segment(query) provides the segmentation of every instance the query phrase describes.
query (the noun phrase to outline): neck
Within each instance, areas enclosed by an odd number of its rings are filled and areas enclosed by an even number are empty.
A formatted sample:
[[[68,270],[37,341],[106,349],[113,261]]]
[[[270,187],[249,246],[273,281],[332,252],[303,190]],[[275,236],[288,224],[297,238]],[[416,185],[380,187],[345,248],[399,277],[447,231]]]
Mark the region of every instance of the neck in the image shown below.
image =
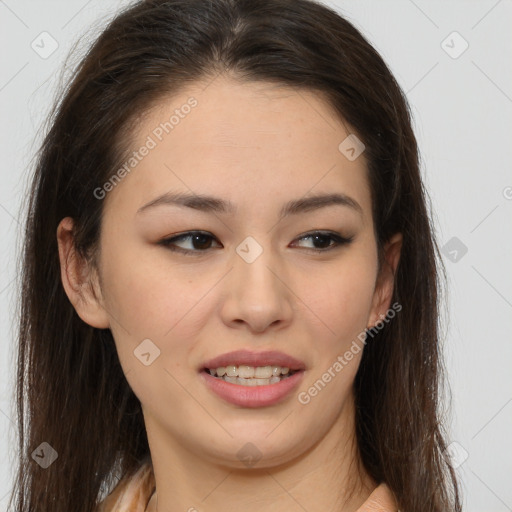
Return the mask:
[[[376,486],[361,464],[355,436],[354,405],[352,397],[330,429],[316,445],[285,463],[277,464],[268,461],[256,464],[252,467],[242,469],[223,464],[222,459],[215,463],[198,456],[168,437],[146,411],[145,416],[156,484],[156,491],[147,507],[147,512],[193,512],[206,509],[213,511],[234,512],[243,508],[244,512],[255,512],[263,509],[270,512],[301,508],[310,512],[329,510],[344,512],[355,512]]]

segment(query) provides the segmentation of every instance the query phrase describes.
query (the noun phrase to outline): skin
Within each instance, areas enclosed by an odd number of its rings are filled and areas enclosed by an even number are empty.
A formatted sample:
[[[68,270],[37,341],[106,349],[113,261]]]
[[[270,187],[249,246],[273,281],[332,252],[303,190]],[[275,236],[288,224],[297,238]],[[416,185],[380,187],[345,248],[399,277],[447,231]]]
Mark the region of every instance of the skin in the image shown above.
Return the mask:
[[[298,401],[297,393],[308,390],[365,329],[374,325],[390,306],[394,273],[400,254],[401,236],[396,234],[385,247],[385,262],[379,273],[365,154],[350,162],[337,148],[351,131],[317,94],[261,82],[241,83],[223,74],[209,84],[197,82],[175,96],[163,100],[144,116],[133,134],[133,150],[141,147],[155,128],[194,95],[199,104],[106,196],[97,270],[74,252],[70,218],[63,219],[57,230],[63,285],[79,316],[91,326],[111,329],[126,378],[142,405],[158,491],[149,504],[148,511],[169,512],[189,510],[236,511],[327,510],[356,511],[377,485],[360,464],[355,437],[353,383],[362,356],[362,350],[306,406]],[[197,372],[203,362],[220,354],[243,348],[257,351],[280,350],[302,360],[307,368],[299,389],[278,405],[253,409],[227,404],[205,387]],[[164,204],[137,214],[139,208],[167,191],[202,193],[233,201],[237,214],[211,213]],[[341,204],[278,219],[278,212],[285,202],[316,193],[345,193],[359,204],[362,212]],[[212,247],[197,256],[181,254],[157,243],[161,240],[194,229],[213,234]],[[335,243],[328,239],[323,246],[299,237],[317,230],[329,230],[354,239],[350,244],[315,253],[312,249]],[[160,356],[146,367],[134,355],[135,348],[147,337],[160,349]],[[254,262],[248,263],[234,250],[248,235],[254,238],[264,251]],[[256,447],[262,458],[251,468],[242,463],[236,454],[248,441]],[[195,249],[190,238],[176,243],[181,248]]]

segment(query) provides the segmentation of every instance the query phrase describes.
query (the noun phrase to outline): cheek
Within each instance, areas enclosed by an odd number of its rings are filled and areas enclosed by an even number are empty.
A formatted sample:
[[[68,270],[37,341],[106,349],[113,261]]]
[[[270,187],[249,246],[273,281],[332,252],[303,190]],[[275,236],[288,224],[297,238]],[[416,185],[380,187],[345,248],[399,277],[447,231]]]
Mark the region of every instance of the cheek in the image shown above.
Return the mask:
[[[208,317],[210,313],[206,311],[207,303],[200,300],[206,291],[185,272],[150,265],[134,252],[120,251],[104,267],[106,276],[105,283],[110,315],[114,320],[111,328],[120,362],[130,386],[140,401],[150,410],[159,410],[164,396],[168,407],[179,407],[188,397],[182,386],[191,378],[188,362],[195,343],[201,335],[201,325],[196,321],[198,317]],[[151,363],[146,366],[139,357],[149,350]],[[215,282],[212,277],[211,288]],[[207,283],[200,281],[207,288]],[[143,352],[140,347],[146,347]]]
[[[111,239],[104,247],[102,264],[104,295],[111,320],[111,327],[121,362],[125,369],[139,366],[139,362],[134,357],[134,350],[146,339],[150,339],[161,352],[155,362],[168,368],[175,368],[181,371],[177,362],[185,360],[191,346],[191,341],[198,336],[198,324],[190,319],[197,318],[198,312],[206,315],[201,298],[215,283],[215,276],[211,276],[211,285],[207,279],[199,281],[181,267],[163,263],[166,258],[149,258],[135,247],[127,248]]]
[[[309,296],[315,304],[314,311],[322,321],[314,332],[310,332],[310,338],[316,340],[314,358],[311,371],[307,377],[298,395],[298,402],[304,405],[303,414],[307,414],[319,432],[324,431],[327,425],[332,425],[340,413],[351,391],[359,366],[364,347],[361,335],[365,330],[371,308],[376,272],[376,262],[370,249],[367,253],[355,253],[331,270],[323,288],[315,286],[315,293]]]
[[[365,329],[371,309],[376,275],[376,263],[371,252],[367,253],[355,252],[328,266],[320,273],[301,278],[301,287],[305,302],[321,321],[315,339],[321,339],[334,350],[338,350],[356,338],[359,333]]]
[[[192,272],[193,265],[180,265],[166,257],[165,248],[139,241],[129,229],[119,225],[118,229],[105,225],[102,242],[102,264],[104,289],[110,312],[126,325],[126,330],[135,333],[139,336],[151,336],[162,337],[178,322],[201,296]]]

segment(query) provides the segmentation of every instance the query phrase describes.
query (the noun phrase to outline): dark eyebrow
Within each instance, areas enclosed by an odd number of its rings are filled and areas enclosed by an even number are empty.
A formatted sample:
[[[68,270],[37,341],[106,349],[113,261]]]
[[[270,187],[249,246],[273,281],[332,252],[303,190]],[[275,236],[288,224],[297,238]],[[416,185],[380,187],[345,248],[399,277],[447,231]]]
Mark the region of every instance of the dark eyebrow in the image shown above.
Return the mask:
[[[232,214],[236,213],[236,207],[232,202],[206,195],[174,192],[167,192],[139,208],[137,214],[150,208],[162,205],[172,205],[190,208],[206,212],[214,212],[228,214]],[[305,212],[319,209],[327,206],[338,205],[347,206],[363,216],[363,210],[359,203],[352,198],[344,194],[336,193],[330,194],[314,195],[290,201],[283,206],[280,213],[280,218]]]

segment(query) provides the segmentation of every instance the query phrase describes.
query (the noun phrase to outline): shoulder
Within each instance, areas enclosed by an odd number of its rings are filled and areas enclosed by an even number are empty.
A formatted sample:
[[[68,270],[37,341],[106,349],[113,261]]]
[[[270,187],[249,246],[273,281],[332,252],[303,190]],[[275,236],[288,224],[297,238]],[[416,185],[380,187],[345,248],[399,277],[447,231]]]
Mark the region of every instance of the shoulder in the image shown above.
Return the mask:
[[[108,496],[102,500],[96,509],[96,512],[144,512],[148,502],[155,489],[155,483],[152,465],[150,461],[147,461],[132,475],[127,476],[122,479]]]
[[[397,504],[393,494],[390,489],[385,483],[380,483],[374,490],[362,505],[356,512],[398,512]]]

